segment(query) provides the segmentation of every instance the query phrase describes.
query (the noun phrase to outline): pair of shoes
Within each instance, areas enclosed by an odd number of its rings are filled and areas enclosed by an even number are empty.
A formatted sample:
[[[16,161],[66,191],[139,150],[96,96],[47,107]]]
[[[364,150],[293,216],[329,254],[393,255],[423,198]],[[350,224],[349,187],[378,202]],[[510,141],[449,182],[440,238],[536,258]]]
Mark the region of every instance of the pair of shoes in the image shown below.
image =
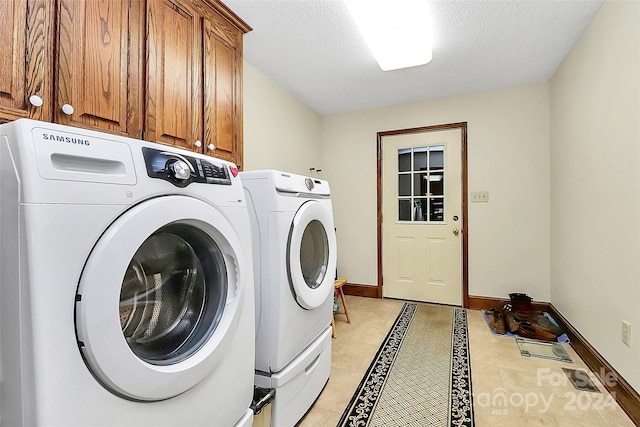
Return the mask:
[[[502,312],[493,308],[492,308],[485,311],[485,313],[489,319],[489,327],[497,334],[501,334],[501,335],[506,333],[505,320],[504,316]]]
[[[527,320],[524,320],[519,322],[518,336],[519,335],[523,337],[541,340],[546,341],[557,341],[557,337],[549,330],[535,323],[533,323]]]

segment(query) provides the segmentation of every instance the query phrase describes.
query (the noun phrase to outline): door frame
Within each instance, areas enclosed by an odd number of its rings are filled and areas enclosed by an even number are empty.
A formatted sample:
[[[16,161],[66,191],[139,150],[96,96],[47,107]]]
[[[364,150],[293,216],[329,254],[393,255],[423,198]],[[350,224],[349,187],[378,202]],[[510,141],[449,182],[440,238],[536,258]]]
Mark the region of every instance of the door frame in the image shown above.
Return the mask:
[[[467,151],[467,122],[454,123],[403,129],[379,132],[377,134],[377,270],[378,274],[377,297],[382,299],[383,293],[383,274],[382,267],[383,263],[382,254],[382,227],[383,223],[382,212],[382,160],[383,138],[389,136],[455,129],[461,129],[461,170],[462,204],[462,222],[461,227],[462,249],[461,276],[462,286],[462,307],[469,307],[468,276],[468,237],[469,233],[468,220],[468,174]]]

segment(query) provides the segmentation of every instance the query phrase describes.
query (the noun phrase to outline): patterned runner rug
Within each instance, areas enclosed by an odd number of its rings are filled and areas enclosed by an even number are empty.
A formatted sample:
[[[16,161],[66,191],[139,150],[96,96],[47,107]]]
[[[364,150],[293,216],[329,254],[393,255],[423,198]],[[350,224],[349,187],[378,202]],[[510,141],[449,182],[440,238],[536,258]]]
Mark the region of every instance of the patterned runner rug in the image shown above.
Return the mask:
[[[466,310],[452,307],[426,304],[405,303],[393,326],[382,344],[340,420],[338,427],[347,426],[369,427],[416,426],[474,426]]]

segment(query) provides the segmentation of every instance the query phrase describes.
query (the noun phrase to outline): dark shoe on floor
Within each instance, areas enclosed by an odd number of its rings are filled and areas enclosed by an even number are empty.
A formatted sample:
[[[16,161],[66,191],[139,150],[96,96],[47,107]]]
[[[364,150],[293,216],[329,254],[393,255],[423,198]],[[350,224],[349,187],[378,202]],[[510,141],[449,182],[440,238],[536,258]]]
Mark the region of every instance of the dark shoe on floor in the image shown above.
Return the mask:
[[[509,310],[507,310],[503,309],[502,311],[505,321],[505,325],[507,330],[511,333],[516,333],[519,329],[519,323],[514,314]]]
[[[485,311],[485,313],[489,319],[489,327],[497,334],[501,334],[501,335],[506,333],[505,320],[504,316],[502,312],[493,308]]]
[[[557,341],[557,337],[547,329],[529,321],[524,320],[519,323],[519,327],[518,334],[523,337],[546,341]]]
[[[513,311],[520,317],[526,318],[532,315],[534,311],[532,304],[532,298],[526,294],[520,293],[510,293],[509,295],[511,304]]]
[[[557,337],[565,333],[563,329],[556,325],[543,314],[539,314],[531,321],[536,323],[542,327],[548,330],[552,333]]]

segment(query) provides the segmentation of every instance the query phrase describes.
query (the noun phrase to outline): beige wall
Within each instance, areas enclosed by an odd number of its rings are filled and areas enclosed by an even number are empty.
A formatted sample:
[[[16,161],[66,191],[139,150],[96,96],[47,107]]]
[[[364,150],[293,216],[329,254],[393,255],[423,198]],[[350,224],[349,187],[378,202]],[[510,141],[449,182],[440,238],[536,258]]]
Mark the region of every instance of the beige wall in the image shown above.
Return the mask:
[[[377,282],[376,213],[376,132],[395,129],[468,121],[469,191],[490,191],[490,203],[469,203],[469,288],[472,295],[504,297],[511,291],[527,292],[537,300],[549,301],[549,144],[548,83],[541,83],[340,115],[322,117],[245,62],[244,67],[244,170],[275,169],[309,175],[309,168],[322,169],[321,178],[328,179],[331,185],[338,239],[339,273],[351,282],[375,286]]]
[[[640,2],[606,1],[550,81],[551,122],[551,302],[638,392],[640,389],[640,82]],[[621,343],[621,319],[632,322],[632,348]]]
[[[338,260],[339,273],[353,283],[372,285],[377,284],[376,211],[376,133],[380,131],[467,121],[468,128],[469,191],[489,191],[490,203],[469,203],[469,290],[472,295],[507,297],[508,292],[521,291],[529,293],[535,300],[549,300],[549,116],[548,83],[540,83],[378,109],[323,117],[323,165],[331,185],[339,247]]]
[[[541,83],[334,116],[322,117],[245,62],[244,73],[244,108],[245,170],[270,168],[308,175],[311,167],[322,169],[321,177],[329,180],[332,188],[335,221],[338,230],[339,272],[351,282],[375,286],[377,281],[376,214],[376,132],[381,131],[464,121],[468,123],[469,191],[490,191],[490,203],[469,203],[469,246],[470,294],[475,295],[505,297],[511,291],[525,291],[538,300],[549,300],[549,149],[548,84]]]
[[[306,175],[310,174],[309,168],[321,169],[321,116],[248,64],[244,63],[243,97],[244,109],[244,170],[275,169]]]

